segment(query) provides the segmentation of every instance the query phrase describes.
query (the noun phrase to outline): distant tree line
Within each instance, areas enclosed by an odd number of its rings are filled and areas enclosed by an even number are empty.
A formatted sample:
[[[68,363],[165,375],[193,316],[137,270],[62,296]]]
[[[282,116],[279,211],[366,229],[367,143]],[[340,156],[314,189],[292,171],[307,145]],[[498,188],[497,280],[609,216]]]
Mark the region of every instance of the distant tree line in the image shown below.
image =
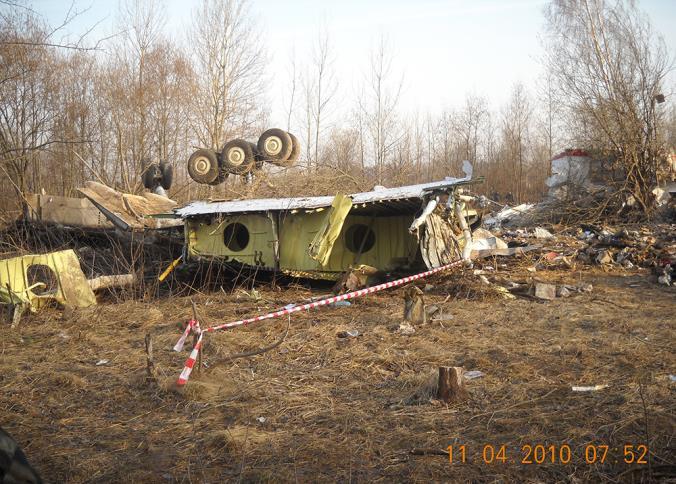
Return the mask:
[[[650,190],[661,173],[659,162],[676,140],[675,106],[664,83],[672,63],[671,55],[632,1],[607,3],[600,0],[553,0],[546,9],[544,73],[534,92],[517,82],[506,104],[494,107],[479,93],[468,93],[463,103],[436,114],[404,111],[399,104],[406,72],[395,72],[393,49],[382,36],[368,54],[368,66],[352,99],[339,98],[335,51],[328,29],[322,27],[303,63],[292,54],[285,97],[286,127],[302,140],[302,159],[295,168],[266,167],[260,177],[271,182],[286,169],[297,181],[333,173],[352,178],[354,187],[388,186],[461,175],[462,160],[470,160],[487,182],[480,188],[485,194],[518,202],[538,200],[544,193],[552,155],[567,147],[586,148],[616,161],[627,170],[627,182],[621,189],[634,195],[645,209],[650,205]],[[280,81],[267,72],[267,49],[246,0],[200,0],[183,43],[168,31],[161,0],[128,0],[119,6],[117,35],[91,43],[86,35],[72,42],[59,41],[68,23],[79,14],[70,8],[62,25],[52,26],[26,3],[0,1],[0,209],[17,209],[23,193],[44,190],[48,193],[75,196],[75,189],[91,179],[127,192],[142,191],[141,176],[150,162],[167,161],[175,166],[175,186],[170,195],[181,200],[202,196],[231,196],[246,191],[243,180],[232,177],[219,187],[198,185],[188,177],[184,163],[196,148],[220,149],[227,140],[237,137],[254,138],[269,126],[270,84]]]

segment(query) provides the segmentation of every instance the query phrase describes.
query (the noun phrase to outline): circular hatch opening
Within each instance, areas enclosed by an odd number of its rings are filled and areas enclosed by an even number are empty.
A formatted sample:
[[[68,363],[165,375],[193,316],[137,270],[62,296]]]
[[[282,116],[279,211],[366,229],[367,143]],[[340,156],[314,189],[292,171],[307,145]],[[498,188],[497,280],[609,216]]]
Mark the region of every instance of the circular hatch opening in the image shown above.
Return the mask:
[[[248,244],[250,239],[249,232],[245,225],[238,223],[231,223],[225,227],[223,235],[225,247],[234,252],[238,252],[244,250]]]
[[[355,224],[348,228],[345,234],[345,243],[348,250],[354,253],[359,253],[360,249],[362,253],[367,252],[375,246],[375,234],[371,228],[363,224]]]

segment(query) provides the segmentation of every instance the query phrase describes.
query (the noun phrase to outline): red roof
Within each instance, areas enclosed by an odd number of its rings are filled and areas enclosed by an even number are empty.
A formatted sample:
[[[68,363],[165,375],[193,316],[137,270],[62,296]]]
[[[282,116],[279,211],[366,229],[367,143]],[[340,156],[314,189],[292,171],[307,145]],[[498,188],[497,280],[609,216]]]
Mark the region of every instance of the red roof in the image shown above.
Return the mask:
[[[585,151],[581,149],[568,149],[553,157],[552,160],[554,160],[566,157],[589,157],[589,154]]]

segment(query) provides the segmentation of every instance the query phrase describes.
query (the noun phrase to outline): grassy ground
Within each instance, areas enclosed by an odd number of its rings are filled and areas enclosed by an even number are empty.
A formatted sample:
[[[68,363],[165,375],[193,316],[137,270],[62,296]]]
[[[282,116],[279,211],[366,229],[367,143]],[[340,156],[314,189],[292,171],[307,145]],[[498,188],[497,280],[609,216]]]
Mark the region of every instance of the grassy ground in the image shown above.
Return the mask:
[[[328,308],[292,315],[289,333],[281,345],[261,355],[228,361],[227,355],[270,345],[283,334],[288,321],[280,319],[208,336],[204,352],[205,367],[179,392],[172,386],[190,349],[179,355],[170,350],[191,313],[189,297],[149,301],[103,302],[91,309],[72,311],[50,309],[25,318],[15,331],[6,327],[0,349],[0,425],[15,436],[36,468],[50,482],[78,482],[371,481],[614,481],[636,481],[674,477],[674,386],[668,375],[676,373],[673,356],[675,289],[657,285],[647,273],[637,271],[605,273],[597,269],[527,272],[526,265],[513,260],[508,268],[499,268],[507,278],[521,280],[531,277],[565,283],[591,282],[594,291],[544,303],[528,298],[506,299],[468,274],[457,271],[425,281],[435,286],[425,294],[426,303],[439,305],[452,319],[420,325],[412,336],[396,333],[403,307],[401,288],[356,301],[350,307]],[[281,290],[259,289],[262,299],[257,302],[240,292],[193,295],[207,322],[221,322],[257,314],[312,296],[312,291],[295,286]],[[447,406],[428,397],[438,365],[451,365],[484,372],[484,377],[468,381],[469,400]],[[153,335],[158,382],[145,381],[144,334]],[[625,444],[641,455],[647,444],[646,464],[624,463]],[[535,445],[547,446],[545,462],[521,463]],[[603,390],[581,393],[571,391],[573,385],[610,385]],[[558,462],[563,445],[570,447],[571,462]],[[359,330],[358,338],[338,338],[338,331]],[[454,444],[455,462],[438,453]],[[585,463],[585,451],[597,450],[596,463]],[[466,461],[461,463],[459,445],[465,445]],[[602,445],[609,449],[601,463]],[[551,445],[557,462],[551,463]]]

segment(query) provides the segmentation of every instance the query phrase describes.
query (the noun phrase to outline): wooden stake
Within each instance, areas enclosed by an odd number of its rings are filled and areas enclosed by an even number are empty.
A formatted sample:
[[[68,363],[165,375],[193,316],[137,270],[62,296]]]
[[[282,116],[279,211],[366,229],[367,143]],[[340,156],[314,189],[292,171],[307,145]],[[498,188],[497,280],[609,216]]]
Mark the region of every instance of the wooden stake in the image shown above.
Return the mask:
[[[153,350],[152,341],[150,333],[145,334],[145,345],[147,356],[147,375],[148,379],[156,379],[156,373],[153,358]]]
[[[415,285],[411,285],[404,289],[404,320],[408,321],[414,324],[422,324],[427,322],[427,316],[425,312],[425,308],[423,296],[423,291]]]
[[[195,371],[196,375],[201,373],[202,362],[202,358],[203,350],[198,352],[198,357],[196,363],[196,367]],[[191,299],[192,308],[193,314],[193,319],[196,321],[200,321],[201,318],[198,315],[196,303]],[[193,349],[198,342],[199,337],[197,333],[193,333]]]
[[[436,398],[446,403],[450,403],[462,401],[468,398],[468,394],[466,389],[464,386],[463,376],[464,370],[462,367],[439,367],[439,377]]]

